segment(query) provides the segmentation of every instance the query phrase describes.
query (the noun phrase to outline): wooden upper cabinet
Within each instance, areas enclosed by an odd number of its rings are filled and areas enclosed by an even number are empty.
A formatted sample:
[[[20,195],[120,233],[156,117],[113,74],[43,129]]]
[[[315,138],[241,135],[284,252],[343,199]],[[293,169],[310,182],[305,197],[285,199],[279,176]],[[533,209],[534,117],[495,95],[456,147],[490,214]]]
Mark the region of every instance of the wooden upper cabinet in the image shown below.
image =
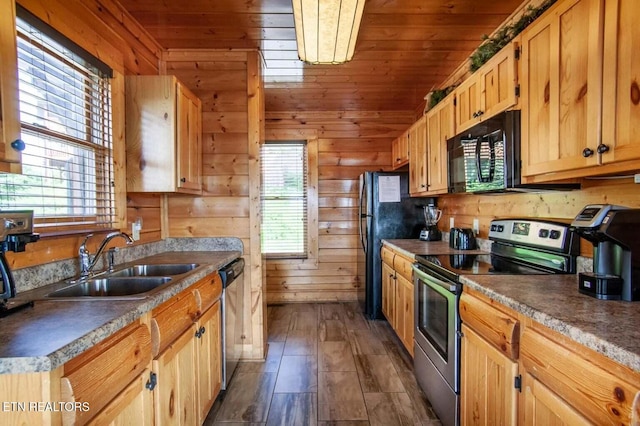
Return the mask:
[[[623,161],[636,160],[640,158],[640,96],[640,34],[640,3],[633,0],[614,0],[605,2],[604,54],[603,83],[602,136],[601,143],[610,150],[600,155],[604,164]]]
[[[392,168],[396,169],[406,165],[409,163],[409,130],[405,131],[405,132],[392,142]]]
[[[126,134],[127,156],[127,191],[132,192],[178,192],[201,195],[201,101],[185,86],[173,76],[129,76],[126,80]]]
[[[455,135],[454,110],[454,95],[449,95],[410,128],[420,132],[421,137],[411,141],[410,148],[410,195],[415,196],[428,196],[447,193],[448,185],[447,140]]]
[[[16,34],[15,13],[15,2],[11,0],[0,0],[0,38],[0,172],[21,173],[21,151],[12,146],[12,143],[19,140],[20,134],[18,91]]]
[[[423,116],[410,127],[409,131],[409,150],[410,154],[409,173],[409,191],[412,196],[427,191],[429,166],[428,161],[427,132],[427,121],[426,116]]]
[[[455,134],[459,133],[482,121],[510,108],[517,103],[516,88],[516,57],[517,43],[513,42],[506,46],[471,76],[456,88],[454,95],[456,99]]]
[[[601,47],[600,38],[602,29],[598,22],[602,13],[600,0],[568,0],[555,5],[521,34],[522,52],[521,74],[522,112],[522,175],[527,176],[580,168],[597,164],[598,158],[596,154],[600,121],[599,108],[601,101]]]
[[[427,114],[427,133],[429,177],[427,191],[427,195],[440,194],[446,193],[448,189],[448,163],[447,140],[455,136],[454,107],[454,95],[449,95],[431,110]]]
[[[523,47],[522,76],[522,147],[523,175],[530,182],[637,170],[640,157],[640,141],[637,136],[640,125],[640,87],[638,81],[640,64],[635,53],[640,46],[640,30],[636,22],[640,17],[640,4],[631,0],[615,0],[604,2],[597,0],[568,0],[559,3],[523,32],[521,39]]]

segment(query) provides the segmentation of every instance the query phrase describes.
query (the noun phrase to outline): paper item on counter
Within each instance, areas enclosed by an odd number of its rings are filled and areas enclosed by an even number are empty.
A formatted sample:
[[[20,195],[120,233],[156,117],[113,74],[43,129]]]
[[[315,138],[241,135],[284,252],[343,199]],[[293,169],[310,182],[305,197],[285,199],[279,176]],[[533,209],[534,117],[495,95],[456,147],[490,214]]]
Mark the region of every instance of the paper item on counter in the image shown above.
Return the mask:
[[[400,191],[400,175],[394,176],[379,176],[378,187],[379,192],[378,195],[379,202],[401,202]]]

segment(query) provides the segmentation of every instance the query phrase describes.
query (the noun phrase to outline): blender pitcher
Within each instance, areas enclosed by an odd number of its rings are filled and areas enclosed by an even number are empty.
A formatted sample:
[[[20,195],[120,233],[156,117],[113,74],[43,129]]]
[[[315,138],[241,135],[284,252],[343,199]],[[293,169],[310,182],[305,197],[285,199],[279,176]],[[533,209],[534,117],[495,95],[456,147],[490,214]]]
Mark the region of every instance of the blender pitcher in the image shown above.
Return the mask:
[[[435,205],[432,204],[424,206],[424,216],[426,227],[421,231],[420,236],[420,240],[427,241],[440,241],[442,237],[441,233],[437,227],[437,223],[441,218],[442,214],[442,210],[437,209]]]

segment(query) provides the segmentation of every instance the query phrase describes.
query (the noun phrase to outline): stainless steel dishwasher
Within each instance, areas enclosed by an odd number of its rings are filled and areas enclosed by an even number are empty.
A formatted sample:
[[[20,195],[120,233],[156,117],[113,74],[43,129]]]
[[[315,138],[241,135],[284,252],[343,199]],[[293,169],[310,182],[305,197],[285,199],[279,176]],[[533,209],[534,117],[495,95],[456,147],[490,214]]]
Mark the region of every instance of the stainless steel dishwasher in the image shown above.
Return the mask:
[[[242,342],[241,337],[243,325],[243,284],[242,279],[245,262],[243,258],[239,258],[220,269],[219,273],[223,284],[221,309],[222,313],[222,357],[223,361],[222,368],[222,390],[226,390],[239,361],[242,349]]]

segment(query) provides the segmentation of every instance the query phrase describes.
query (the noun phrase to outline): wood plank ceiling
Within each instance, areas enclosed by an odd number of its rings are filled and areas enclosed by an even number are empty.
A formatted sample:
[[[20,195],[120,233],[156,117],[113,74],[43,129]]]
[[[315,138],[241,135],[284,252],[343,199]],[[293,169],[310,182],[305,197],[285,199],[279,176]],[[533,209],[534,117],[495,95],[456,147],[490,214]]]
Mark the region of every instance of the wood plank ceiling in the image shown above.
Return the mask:
[[[393,110],[413,110],[419,107],[428,91],[442,83],[473,51],[480,44],[483,34],[490,34],[519,6],[522,0],[367,0],[353,60],[342,65],[309,65],[300,61],[297,54],[291,0],[119,0],[125,9],[165,48],[261,49],[264,59],[266,111],[332,111],[351,110],[370,111]]]

